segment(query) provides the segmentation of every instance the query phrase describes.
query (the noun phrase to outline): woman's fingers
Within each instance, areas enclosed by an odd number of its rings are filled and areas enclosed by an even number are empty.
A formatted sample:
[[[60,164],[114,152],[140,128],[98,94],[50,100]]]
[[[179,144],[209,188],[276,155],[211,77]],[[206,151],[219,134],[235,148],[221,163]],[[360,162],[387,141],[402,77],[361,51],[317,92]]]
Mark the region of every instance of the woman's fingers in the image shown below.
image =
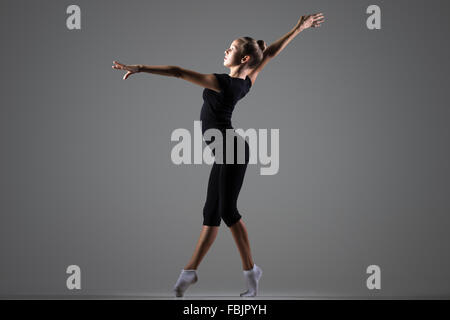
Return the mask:
[[[125,65],[116,61],[113,61],[114,65],[112,67],[116,69],[124,69],[125,67]]]
[[[322,25],[320,23],[316,23],[311,26],[313,27],[319,27]]]
[[[324,18],[323,14],[317,14],[319,15],[314,15],[313,18],[314,21],[318,21],[324,19]]]
[[[134,72],[129,71],[124,75],[123,79],[126,80],[130,75],[134,73]]]
[[[317,18],[321,18],[319,17],[323,16],[323,13],[317,13],[312,15],[314,16],[312,17]]]
[[[319,27],[322,25],[320,24],[324,22],[324,17],[322,13],[319,13],[314,15],[314,19],[312,27]]]
[[[113,64],[112,68],[117,69],[124,70],[128,72],[123,76],[123,80],[125,80],[131,75],[137,72],[138,71],[134,70],[133,66],[128,66],[124,64],[120,63],[116,61],[113,61],[114,65]]]
[[[316,21],[312,24],[315,25],[321,25],[319,24],[323,23],[324,20],[318,20],[320,21]]]
[[[123,76],[123,80],[126,80],[130,75],[135,73],[135,71],[131,68],[124,64],[120,63],[116,61],[113,61],[114,65],[111,67],[115,69],[125,70],[128,72]]]

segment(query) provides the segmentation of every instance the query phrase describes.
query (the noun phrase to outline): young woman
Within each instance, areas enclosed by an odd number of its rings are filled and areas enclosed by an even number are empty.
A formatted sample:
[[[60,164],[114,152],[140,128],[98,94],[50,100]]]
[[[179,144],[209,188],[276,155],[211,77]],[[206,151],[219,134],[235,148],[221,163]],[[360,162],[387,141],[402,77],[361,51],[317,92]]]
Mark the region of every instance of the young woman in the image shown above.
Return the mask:
[[[203,105],[200,116],[202,123],[202,133],[211,128],[217,129],[222,133],[223,141],[222,162],[215,159],[209,178],[206,201],[203,210],[203,227],[194,252],[190,260],[182,270],[173,290],[177,297],[181,297],[189,286],[198,280],[196,271],[200,263],[215,239],[222,219],[230,229],[241,255],[244,276],[246,280],[247,290],[239,296],[257,296],[258,284],[263,271],[253,262],[246,227],[236,206],[238,195],[242,185],[249,158],[249,147],[245,139],[241,141],[245,146],[245,163],[238,162],[236,145],[233,140],[234,152],[234,162],[228,163],[226,159],[226,129],[234,129],[231,125],[231,115],[237,102],[245,96],[254,84],[258,75],[269,61],[275,57],[302,31],[311,27],[319,27],[324,20],[323,13],[302,16],[291,30],[267,48],[263,40],[257,41],[250,37],[242,37],[234,40],[229,48],[225,50],[224,65],[230,69],[229,74],[204,74],[172,65],[159,66],[137,65],[127,65],[114,61],[112,68],[127,71],[123,78],[124,80],[134,73],[143,72],[175,77],[186,80],[205,88],[203,92]],[[208,145],[212,142],[204,137]]]

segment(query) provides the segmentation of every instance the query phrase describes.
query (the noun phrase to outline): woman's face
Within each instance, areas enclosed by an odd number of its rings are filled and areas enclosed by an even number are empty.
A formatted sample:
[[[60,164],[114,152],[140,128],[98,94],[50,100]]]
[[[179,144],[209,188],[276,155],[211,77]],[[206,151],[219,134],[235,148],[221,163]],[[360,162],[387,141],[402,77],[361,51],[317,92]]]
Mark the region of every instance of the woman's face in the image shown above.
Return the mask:
[[[235,39],[231,44],[228,49],[225,50],[224,65],[224,66],[229,67],[237,65],[239,65],[241,56],[240,53],[239,42]]]

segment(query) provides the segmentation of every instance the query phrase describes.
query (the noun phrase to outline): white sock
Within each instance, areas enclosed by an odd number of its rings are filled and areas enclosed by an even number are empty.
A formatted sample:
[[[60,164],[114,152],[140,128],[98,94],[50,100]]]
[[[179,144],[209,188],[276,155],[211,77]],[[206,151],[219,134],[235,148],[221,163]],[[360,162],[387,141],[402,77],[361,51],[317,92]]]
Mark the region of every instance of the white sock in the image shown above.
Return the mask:
[[[198,279],[197,275],[196,270],[188,270],[182,269],[182,270],[178,279],[173,289],[174,294],[175,293],[176,297],[181,297],[185,294],[184,293],[189,286],[190,285],[196,283]]]
[[[243,271],[245,279],[246,279],[247,288],[248,290],[240,294],[241,297],[252,297],[257,295],[258,287],[258,282],[262,275],[262,269],[255,264],[254,265],[253,269],[249,270],[245,270]]]

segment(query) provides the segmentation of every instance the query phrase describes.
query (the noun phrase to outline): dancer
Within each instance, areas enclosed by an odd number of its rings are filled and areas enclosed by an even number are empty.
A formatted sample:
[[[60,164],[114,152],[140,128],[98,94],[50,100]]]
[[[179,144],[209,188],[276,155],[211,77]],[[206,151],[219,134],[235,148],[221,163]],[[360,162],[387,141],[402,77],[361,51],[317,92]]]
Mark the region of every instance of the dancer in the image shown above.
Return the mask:
[[[141,65],[127,65],[114,61],[112,68],[127,71],[123,78],[125,81],[130,75],[140,72],[144,72],[179,78],[193,83],[205,88],[203,92],[203,104],[200,115],[202,123],[202,133],[211,128],[222,131],[223,143],[222,161],[218,161],[216,157],[209,176],[206,200],[203,209],[203,226],[194,252],[190,260],[181,271],[173,289],[174,294],[178,297],[182,297],[187,288],[198,281],[197,268],[215,239],[222,219],[229,228],[235,241],[241,257],[244,276],[246,282],[247,290],[239,295],[243,297],[253,297],[257,295],[259,282],[262,275],[262,269],[254,263],[252,256],[246,227],[237,208],[237,200],[243,181],[249,158],[249,147],[247,141],[237,136],[232,137],[239,142],[232,141],[234,149],[234,160],[231,164],[226,160],[227,142],[226,129],[234,129],[231,124],[231,116],[237,102],[243,98],[254,84],[258,75],[269,61],[278,55],[301,31],[313,27],[319,27],[324,20],[323,13],[302,16],[291,30],[268,47],[263,40],[256,40],[250,37],[242,37],[235,39],[225,51],[224,66],[230,69],[229,74],[221,73],[204,74],[172,65],[155,66]],[[245,147],[245,163],[239,161],[237,146],[240,141]],[[208,146],[213,142],[203,137]]]

